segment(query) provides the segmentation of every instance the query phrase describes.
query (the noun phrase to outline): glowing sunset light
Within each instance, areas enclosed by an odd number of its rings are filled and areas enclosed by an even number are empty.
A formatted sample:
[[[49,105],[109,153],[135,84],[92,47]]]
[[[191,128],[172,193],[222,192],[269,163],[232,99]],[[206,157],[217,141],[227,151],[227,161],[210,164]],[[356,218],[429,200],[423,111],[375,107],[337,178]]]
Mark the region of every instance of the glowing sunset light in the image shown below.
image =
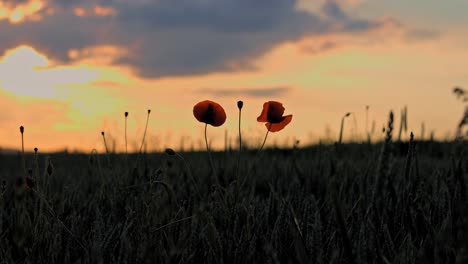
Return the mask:
[[[75,15],[79,17],[83,17],[87,15],[87,13],[85,9],[84,8],[76,7],[73,11]]]
[[[109,16],[116,15],[116,10],[111,7],[102,6],[96,5],[94,8],[94,13],[99,16]]]
[[[23,22],[27,19],[32,18],[34,20],[38,20],[41,18],[35,15],[45,7],[43,1],[37,0],[30,0],[28,2],[14,6],[13,7],[5,3],[0,3],[0,20],[5,19],[9,20],[10,23],[15,24]]]
[[[129,111],[128,126],[129,140],[135,140],[144,127],[144,112],[153,108],[152,120],[148,129],[149,151],[171,146],[176,149],[184,137],[197,148],[204,148],[203,130],[194,125],[191,106],[208,98],[222,105],[228,116],[235,116],[238,111],[235,102],[242,100],[245,104],[241,114],[245,140],[255,145],[264,138],[265,126],[257,122],[259,108],[264,102],[277,101],[287,106],[288,113],[294,113],[294,121],[274,137],[275,142],[290,145],[294,137],[304,144],[337,138],[343,112],[355,112],[343,135],[343,141],[359,139],[363,136],[364,106],[370,105],[369,119],[380,127],[385,121],[390,109],[397,110],[405,105],[409,107],[408,128],[417,131],[425,123],[427,131],[434,131],[436,138],[443,139],[453,134],[465,107],[454,99],[450,91],[455,86],[468,87],[466,70],[468,34],[458,21],[464,21],[465,17],[457,11],[454,5],[431,1],[427,6],[432,10],[443,10],[436,15],[405,7],[403,0],[396,0],[394,6],[382,1],[351,0],[295,1],[279,0],[249,8],[233,0],[224,1],[211,5],[216,0],[198,1],[114,1],[104,5],[81,1],[68,4],[62,1],[30,1],[0,3],[0,21],[2,28],[0,46],[0,102],[11,115],[3,121],[7,131],[21,123],[30,127],[29,140],[42,140],[41,149],[55,150],[67,147],[84,151],[102,147],[99,132],[105,130],[109,141],[114,135],[117,150],[122,150],[122,112]],[[210,130],[210,139],[213,149],[223,149],[225,136],[235,138],[237,127],[235,120],[228,119],[222,128]],[[30,111],[47,113],[49,122],[40,122],[29,115]],[[15,148],[14,138],[4,133],[0,146]],[[435,20],[436,28],[428,28],[421,21]],[[59,133],[60,137],[46,137],[51,133]],[[390,12],[383,12],[377,7],[386,7]],[[408,12],[416,14],[409,18]]]

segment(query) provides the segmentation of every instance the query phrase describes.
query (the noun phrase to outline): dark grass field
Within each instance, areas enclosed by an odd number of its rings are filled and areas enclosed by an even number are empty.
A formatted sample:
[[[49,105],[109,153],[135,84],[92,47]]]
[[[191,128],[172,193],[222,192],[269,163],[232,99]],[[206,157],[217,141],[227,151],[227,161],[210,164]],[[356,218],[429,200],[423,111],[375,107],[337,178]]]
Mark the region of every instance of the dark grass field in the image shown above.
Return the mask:
[[[0,198],[0,263],[468,263],[468,209],[466,187],[468,164],[466,141],[397,143],[389,140],[375,144],[324,145],[299,149],[266,149],[256,156],[254,151],[244,151],[241,155],[239,196],[236,191],[237,151],[213,153],[218,176],[213,177],[207,153],[167,153],[142,155],[135,171],[136,155],[95,155],[65,154],[37,155],[37,165],[33,154],[26,155],[27,168],[32,167],[32,180],[25,181],[21,155],[4,155],[0,157],[0,180],[5,181]]]

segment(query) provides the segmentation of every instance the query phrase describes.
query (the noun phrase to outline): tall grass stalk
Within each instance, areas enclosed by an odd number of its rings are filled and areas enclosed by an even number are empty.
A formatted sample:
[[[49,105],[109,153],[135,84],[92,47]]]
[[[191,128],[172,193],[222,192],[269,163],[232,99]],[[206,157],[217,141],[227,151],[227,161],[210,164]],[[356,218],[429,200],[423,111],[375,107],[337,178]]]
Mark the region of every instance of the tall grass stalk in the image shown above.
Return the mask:
[[[103,138],[103,142],[105,147],[106,155],[107,162],[108,168],[111,168],[111,164],[110,155],[107,144],[106,138],[105,136],[105,132],[103,131],[102,130],[101,134]]]
[[[370,109],[369,105],[366,105],[365,110],[366,110],[365,121],[365,130],[366,132],[367,142],[370,143],[370,134],[368,122],[369,112],[369,107]]]
[[[338,143],[340,146],[342,143],[344,129],[344,125],[345,119],[351,115],[351,113],[349,112],[347,113],[342,117],[341,122],[339,138]]]
[[[423,141],[424,141],[425,137],[425,124],[423,121],[421,124],[421,135],[420,140]]]
[[[147,111],[147,115],[145,127],[143,136],[142,140],[137,157],[134,168],[134,171],[136,171],[138,167],[139,162],[141,158],[143,148],[145,144],[146,137],[149,120],[150,115],[151,111],[151,109],[148,109]]]
[[[400,127],[398,137],[398,142],[401,142],[402,133],[405,132],[406,134],[407,130],[407,106],[406,106],[401,110],[401,114]]]
[[[85,254],[89,256],[89,254],[88,250],[76,235],[68,228],[58,216],[54,209],[52,207],[41,193],[34,189],[32,189],[35,194],[43,201],[43,203],[47,208],[52,217],[56,219],[56,220],[64,229],[71,237],[83,250]]]
[[[246,180],[258,161],[260,157],[261,151],[262,151],[264,147],[268,136],[271,128],[272,127],[272,123],[270,123],[268,127],[263,141],[261,145],[257,150],[255,154],[252,162],[250,167],[247,172],[245,178]],[[244,181],[245,184],[245,179]]]
[[[338,197],[338,190],[334,189],[336,190],[332,190],[332,198],[336,216],[336,219],[338,224],[339,232],[341,235],[345,253],[345,255],[347,259],[347,263],[355,263],[355,261],[353,253],[351,240],[348,233],[343,213],[341,202]]]
[[[376,178],[374,189],[373,196],[373,201],[375,201],[377,197],[381,192],[387,175],[389,171],[389,157],[390,155],[389,150],[392,138],[394,119],[394,115],[392,111],[390,111],[388,122],[388,126],[386,130],[385,129],[386,135],[385,140],[382,145],[379,161],[376,174],[377,180]]]
[[[195,180],[195,178],[192,173],[192,171],[190,167],[188,162],[185,160],[183,156],[173,150],[174,149],[167,149],[166,148],[165,153],[171,156],[175,156],[181,160],[184,165],[186,171],[189,176],[193,182],[194,185],[198,195],[201,200],[202,198],[201,193],[199,189],[197,180]]]

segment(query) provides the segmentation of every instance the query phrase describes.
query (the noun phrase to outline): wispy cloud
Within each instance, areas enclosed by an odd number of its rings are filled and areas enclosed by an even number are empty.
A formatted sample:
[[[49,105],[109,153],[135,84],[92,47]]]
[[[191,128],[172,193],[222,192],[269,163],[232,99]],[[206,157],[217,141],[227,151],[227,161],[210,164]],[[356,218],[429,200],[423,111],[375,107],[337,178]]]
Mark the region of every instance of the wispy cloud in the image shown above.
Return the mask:
[[[291,87],[287,87],[279,86],[281,87],[276,87],[254,88],[247,88],[239,89],[241,88],[223,89],[206,89],[200,90],[200,92],[207,93],[219,97],[239,97],[243,96],[250,97],[278,97],[283,95],[290,91]]]

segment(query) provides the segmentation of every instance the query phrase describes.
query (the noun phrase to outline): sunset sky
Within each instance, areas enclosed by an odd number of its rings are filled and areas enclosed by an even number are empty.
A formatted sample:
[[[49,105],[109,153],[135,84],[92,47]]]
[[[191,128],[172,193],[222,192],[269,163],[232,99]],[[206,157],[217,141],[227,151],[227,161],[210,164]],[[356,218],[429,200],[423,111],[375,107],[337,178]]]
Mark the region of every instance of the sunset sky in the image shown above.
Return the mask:
[[[163,0],[2,0],[0,6],[0,147],[17,149],[22,145],[18,126],[25,125],[25,143],[28,150],[38,147],[41,151],[76,150],[88,152],[95,148],[100,152],[104,150],[101,131],[105,131],[109,141],[119,151],[124,150],[124,112],[129,111],[128,127],[129,149],[135,150],[142,139],[147,109],[152,109],[148,131],[148,150],[159,150],[168,146],[178,150],[183,140],[185,148],[203,146],[203,125],[193,117],[192,109],[197,102],[208,99],[220,103],[226,110],[227,120],[224,126],[207,130],[214,147],[223,146],[225,130],[232,139],[237,135],[237,100],[243,100],[243,134],[253,145],[259,144],[266,130],[263,124],[256,121],[264,102],[271,100],[281,101],[286,109],[285,114],[293,114],[293,121],[282,131],[271,134],[268,143],[290,144],[297,138],[303,145],[327,138],[337,139],[341,117],[347,112],[354,112],[346,121],[345,139],[362,138],[365,131],[365,106],[370,105],[369,124],[375,119],[377,129],[375,139],[381,138],[381,129],[391,109],[395,111],[398,124],[401,108],[408,106],[408,126],[418,137],[421,133],[421,122],[425,123],[427,136],[433,130],[437,138],[453,137],[457,123],[462,117],[464,106],[451,92],[454,86],[468,87],[468,1],[460,0]]]

